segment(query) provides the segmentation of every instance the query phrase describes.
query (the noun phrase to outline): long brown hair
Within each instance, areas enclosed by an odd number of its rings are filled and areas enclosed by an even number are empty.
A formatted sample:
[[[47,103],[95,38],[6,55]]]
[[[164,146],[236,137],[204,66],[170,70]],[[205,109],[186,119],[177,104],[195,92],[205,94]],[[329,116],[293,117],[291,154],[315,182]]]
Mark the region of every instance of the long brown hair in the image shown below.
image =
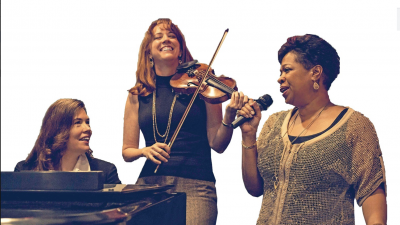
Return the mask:
[[[151,24],[145,34],[145,36],[141,44],[139,52],[137,68],[136,75],[136,83],[134,87],[129,90],[129,92],[135,95],[146,96],[153,92],[155,88],[155,73],[150,63],[151,44],[154,38],[153,31],[154,27],[160,24],[164,25],[166,29],[170,30],[176,35],[178,42],[179,40],[182,56],[182,63],[192,61],[193,59],[186,45],[186,42],[184,36],[178,27],[170,19],[166,18],[164,19],[159,19],[151,23]]]
[[[29,169],[41,171],[52,170],[59,170],[62,156],[67,147],[67,141],[68,143],[70,129],[73,123],[73,118],[80,109],[86,110],[84,103],[82,101],[75,99],[59,99],[49,107],[43,119],[39,135],[32,150],[29,154],[25,161]],[[89,150],[86,155],[92,158],[92,150]]]

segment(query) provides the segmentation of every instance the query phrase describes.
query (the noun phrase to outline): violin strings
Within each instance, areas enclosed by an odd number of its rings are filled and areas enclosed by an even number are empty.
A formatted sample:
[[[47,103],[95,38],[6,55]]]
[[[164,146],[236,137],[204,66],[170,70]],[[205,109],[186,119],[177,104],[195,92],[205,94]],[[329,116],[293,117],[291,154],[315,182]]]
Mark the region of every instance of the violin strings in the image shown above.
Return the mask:
[[[237,90],[235,90],[232,88],[228,86],[217,78],[216,75],[215,75],[211,73],[211,74],[206,75],[215,82],[217,83],[221,86],[225,87],[230,93],[228,94],[231,94],[236,91]]]
[[[222,86],[226,88],[231,92],[230,94],[232,94],[234,91],[235,93],[235,90],[228,86],[224,83],[215,78],[216,77],[210,76],[210,80],[211,79]]]

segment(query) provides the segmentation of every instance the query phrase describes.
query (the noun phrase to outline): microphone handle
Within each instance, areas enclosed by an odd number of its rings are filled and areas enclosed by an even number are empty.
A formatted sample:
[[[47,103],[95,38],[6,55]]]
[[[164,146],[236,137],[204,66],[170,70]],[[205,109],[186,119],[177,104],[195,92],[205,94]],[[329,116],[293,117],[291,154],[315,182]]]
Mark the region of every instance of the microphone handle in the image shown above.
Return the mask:
[[[246,118],[242,116],[240,116],[232,122],[231,125],[234,129],[241,125],[248,120],[252,119],[250,118]],[[257,103],[260,108],[261,112],[262,111],[264,110],[262,105],[258,103]]]
[[[239,116],[238,118],[231,123],[231,125],[233,128],[234,129],[241,125],[245,122],[247,118],[243,117],[244,116]]]

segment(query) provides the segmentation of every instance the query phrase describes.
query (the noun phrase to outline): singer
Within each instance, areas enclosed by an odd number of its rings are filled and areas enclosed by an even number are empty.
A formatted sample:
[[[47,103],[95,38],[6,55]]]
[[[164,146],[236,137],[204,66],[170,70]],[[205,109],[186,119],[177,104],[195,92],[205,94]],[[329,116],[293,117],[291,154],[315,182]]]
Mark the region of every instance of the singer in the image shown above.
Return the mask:
[[[335,49],[326,41],[315,35],[306,34],[302,36],[295,36],[287,39],[278,52],[281,73],[278,81],[282,95],[286,103],[294,106],[292,110],[279,112],[271,115],[265,123],[256,141],[256,135],[261,116],[258,104],[251,100],[239,111],[240,115],[251,119],[241,125],[242,137],[242,173],[245,186],[251,196],[264,196],[257,224],[354,224],[354,198],[362,208],[366,224],[386,224],[387,215],[385,173],[382,156],[376,132],[373,125],[368,118],[351,108],[332,104],[327,91],[339,73],[340,59]]]
[[[243,104],[248,98],[241,93],[234,92],[229,103],[227,104],[224,117],[222,115],[222,104],[209,104],[197,97],[171,149],[168,144],[190,100],[190,97],[182,98],[173,93],[170,80],[175,73],[178,65],[193,60],[187,46],[183,35],[177,26],[168,19],[160,19],[153,22],[146,32],[140,48],[136,78],[136,85],[129,92],[125,108],[123,144],[122,154],[125,161],[130,162],[145,156],[147,159],[136,184],[172,184],[176,185],[172,192],[187,192],[187,214],[186,218],[187,224],[215,224],[217,217],[217,199],[215,185],[215,178],[212,170],[211,153],[211,148],[222,154],[231,140],[233,129],[229,124],[234,120],[237,110],[242,108]],[[139,149],[139,134],[141,130],[145,139],[145,147]],[[163,162],[155,174],[155,167]]]

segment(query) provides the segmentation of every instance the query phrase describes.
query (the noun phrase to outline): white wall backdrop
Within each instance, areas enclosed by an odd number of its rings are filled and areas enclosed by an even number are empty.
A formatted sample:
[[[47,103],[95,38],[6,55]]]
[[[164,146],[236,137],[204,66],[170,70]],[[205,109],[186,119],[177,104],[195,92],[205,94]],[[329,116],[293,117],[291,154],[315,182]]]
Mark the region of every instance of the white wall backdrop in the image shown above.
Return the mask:
[[[359,4],[354,1],[283,1],[271,3],[264,1],[226,1],[222,2],[206,1],[141,1],[100,1],[6,0],[1,3],[1,171],[12,171],[17,162],[26,158],[33,146],[39,132],[42,119],[48,107],[59,98],[76,98],[84,101],[91,119],[93,134],[90,145],[96,157],[113,163],[117,166],[121,182],[129,184],[135,183],[143,164],[143,159],[127,164],[121,158],[124,107],[128,91],[134,84],[139,46],[150,23],[159,18],[170,18],[180,27],[186,38],[188,46],[194,58],[204,63],[209,62],[226,28],[230,31],[213,65],[217,75],[223,74],[236,79],[239,89],[249,96],[255,98],[267,93],[274,99],[274,104],[263,114],[262,123],[274,112],[292,108],[285,104],[276,81],[279,76],[278,50],[288,37],[307,33],[316,34],[325,39],[335,47],[341,57],[341,72],[329,92],[333,102],[340,105],[349,106],[369,117],[376,127],[386,166],[388,193],[388,223],[393,224],[400,221],[399,163],[400,155],[398,129],[400,125],[399,119],[400,33],[397,29],[397,10],[400,6],[399,1],[364,1]],[[261,199],[252,197],[246,192],[241,177],[241,134],[238,128],[225,154],[212,154],[217,190],[219,211],[218,224],[255,224],[260,209]],[[361,208],[356,206],[356,224],[364,224]],[[141,138],[141,148],[145,144]]]

